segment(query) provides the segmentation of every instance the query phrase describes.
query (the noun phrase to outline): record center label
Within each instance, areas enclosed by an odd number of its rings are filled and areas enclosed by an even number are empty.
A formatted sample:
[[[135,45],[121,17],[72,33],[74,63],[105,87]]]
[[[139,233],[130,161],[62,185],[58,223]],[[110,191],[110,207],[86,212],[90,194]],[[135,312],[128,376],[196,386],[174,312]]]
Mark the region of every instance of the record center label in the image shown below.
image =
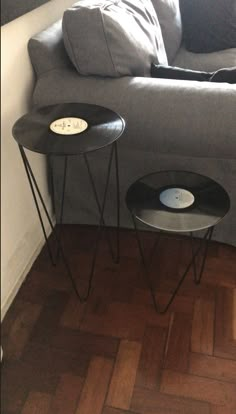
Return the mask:
[[[181,188],[173,187],[162,191],[159,196],[161,203],[167,207],[177,209],[182,209],[190,207],[194,202],[195,198],[193,194],[189,191]]]
[[[73,117],[69,117],[65,118],[61,118],[54,121],[50,124],[50,130],[54,132],[61,135],[73,135],[78,134],[84,131],[88,128],[88,124],[84,119]]]

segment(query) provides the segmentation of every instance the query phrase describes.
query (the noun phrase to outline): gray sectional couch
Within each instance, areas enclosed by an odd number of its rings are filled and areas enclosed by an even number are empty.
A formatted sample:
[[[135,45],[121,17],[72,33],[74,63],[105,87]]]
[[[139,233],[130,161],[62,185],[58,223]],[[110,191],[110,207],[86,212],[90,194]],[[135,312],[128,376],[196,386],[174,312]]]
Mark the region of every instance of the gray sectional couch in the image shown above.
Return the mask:
[[[236,246],[236,85],[224,83],[214,83],[160,79],[136,76],[107,77],[103,76],[88,76],[80,75],[72,64],[64,48],[61,22],[57,22],[52,26],[30,40],[29,49],[31,60],[36,73],[36,80],[33,98],[34,105],[43,106],[63,102],[83,102],[105,106],[119,113],[126,120],[126,129],[119,141],[119,152],[121,199],[121,227],[131,227],[131,220],[125,204],[125,194],[130,184],[142,175],[159,170],[171,169],[193,171],[210,177],[223,185],[231,197],[231,210],[227,217],[215,228],[213,239]],[[64,212],[64,223],[83,223],[96,224],[98,219],[96,205],[90,190],[83,158],[72,156],[70,160],[68,171],[68,182]],[[185,68],[208,71],[213,71],[223,67],[236,67],[236,49],[228,49],[211,53],[197,54],[188,52],[182,43],[170,64]],[[89,156],[99,192],[103,190],[108,150],[104,149]],[[53,160],[53,173],[55,192],[55,209],[58,217],[60,202],[63,166],[63,160],[59,156]],[[115,225],[115,198],[113,192],[115,185],[115,176],[111,180],[108,202],[105,215],[107,224]]]

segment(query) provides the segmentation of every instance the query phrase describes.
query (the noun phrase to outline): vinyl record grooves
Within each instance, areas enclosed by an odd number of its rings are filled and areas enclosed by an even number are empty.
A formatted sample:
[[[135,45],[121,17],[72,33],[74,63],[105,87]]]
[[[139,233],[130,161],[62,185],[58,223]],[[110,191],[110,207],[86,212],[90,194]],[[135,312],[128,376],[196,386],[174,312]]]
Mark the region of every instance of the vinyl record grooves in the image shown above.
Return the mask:
[[[65,103],[38,108],[20,118],[15,124],[13,128],[13,135],[17,142],[25,148],[37,152],[45,154],[64,155],[64,154],[71,155],[93,151],[111,144],[120,137],[124,130],[125,122],[118,114],[111,110],[97,105],[78,103]],[[67,135],[53,131],[50,128],[56,120],[69,119],[77,118],[81,119],[86,127],[78,132],[74,131]]]
[[[180,171],[161,171],[141,178],[132,185],[128,190],[126,199],[127,205],[131,212],[142,222],[150,226],[158,229],[167,231],[186,232],[205,229],[214,225],[223,218],[228,211],[230,206],[230,201],[227,193],[220,185],[210,178],[190,172]]]

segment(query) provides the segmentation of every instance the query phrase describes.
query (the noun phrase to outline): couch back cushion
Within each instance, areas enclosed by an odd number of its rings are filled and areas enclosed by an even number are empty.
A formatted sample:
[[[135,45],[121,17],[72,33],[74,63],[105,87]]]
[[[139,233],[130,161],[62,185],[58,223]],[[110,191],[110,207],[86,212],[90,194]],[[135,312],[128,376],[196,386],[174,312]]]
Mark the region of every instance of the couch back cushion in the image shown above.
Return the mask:
[[[181,11],[183,24],[184,39],[187,50],[197,53],[207,53],[236,47],[236,0],[180,0]]]
[[[51,70],[65,68],[73,68],[72,64],[66,53],[63,41],[62,28],[62,20],[55,23],[46,29],[36,35],[30,39],[28,45],[28,49],[31,61],[35,71],[38,77],[47,72]]]
[[[161,27],[163,39],[169,64],[171,65],[180,47],[182,39],[182,21],[180,11],[179,0],[152,0],[153,5],[155,10]]]
[[[236,67],[236,48],[232,48],[210,53],[195,53],[189,52],[183,45],[179,51],[174,61],[173,62],[173,66],[177,66],[183,68],[195,70],[213,72],[218,70],[222,68],[229,68]]]
[[[152,62],[157,63],[167,64],[167,59],[160,26],[151,0],[115,0],[111,1],[107,0],[81,0],[65,11],[63,18],[63,34],[65,47],[70,58],[79,73],[83,75],[94,75],[114,77],[125,76],[150,76],[150,67]]]

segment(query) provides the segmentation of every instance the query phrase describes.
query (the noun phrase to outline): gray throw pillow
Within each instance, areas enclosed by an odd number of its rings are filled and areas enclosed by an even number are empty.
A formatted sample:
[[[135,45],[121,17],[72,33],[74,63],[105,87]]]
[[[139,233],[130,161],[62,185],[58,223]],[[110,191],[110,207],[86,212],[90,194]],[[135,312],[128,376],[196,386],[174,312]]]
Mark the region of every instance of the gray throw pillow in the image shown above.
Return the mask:
[[[184,39],[187,50],[197,53],[208,53],[236,47],[236,0],[180,0],[180,5],[183,24]]]
[[[65,11],[63,18],[63,31],[64,45],[71,60],[79,73],[83,75],[94,75],[115,77],[126,76],[150,76],[150,67],[152,62],[167,64],[167,59],[160,26],[154,9],[151,0],[115,0],[111,1],[105,0],[101,1],[97,0],[82,0],[75,4],[70,8]]]
[[[161,27],[163,39],[169,64],[173,64],[172,63],[180,47],[182,39],[182,23],[179,4],[179,0],[152,0],[153,5],[157,14],[157,17]]]

